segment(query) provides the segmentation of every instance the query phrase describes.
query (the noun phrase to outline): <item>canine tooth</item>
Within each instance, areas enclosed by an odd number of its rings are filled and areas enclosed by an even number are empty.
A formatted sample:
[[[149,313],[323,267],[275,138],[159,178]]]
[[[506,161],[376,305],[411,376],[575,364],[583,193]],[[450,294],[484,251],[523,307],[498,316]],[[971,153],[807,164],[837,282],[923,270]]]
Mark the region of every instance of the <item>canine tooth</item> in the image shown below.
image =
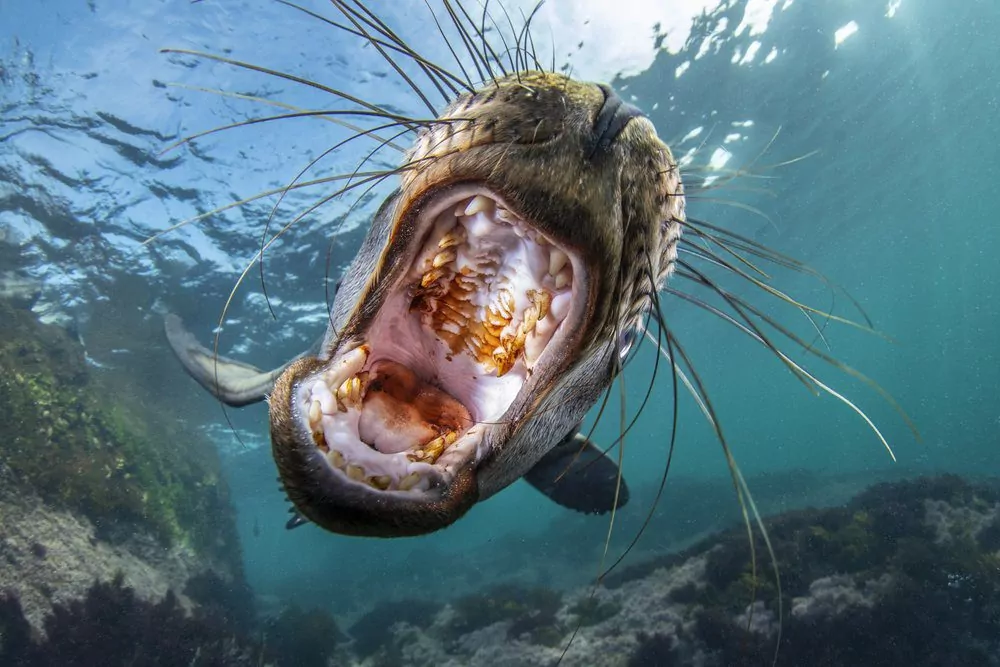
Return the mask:
[[[502,221],[509,223],[517,221],[518,217],[514,213],[508,209],[498,206],[496,210],[496,218]]]
[[[389,475],[370,476],[367,481],[370,485],[381,490],[387,490],[391,483],[392,479]]]
[[[364,468],[360,466],[354,465],[348,465],[345,470],[346,473],[349,478],[356,481],[364,481],[366,477]]]
[[[337,450],[331,450],[328,455],[328,459],[335,468],[342,469],[345,467],[346,462],[345,458],[342,453]]]
[[[324,379],[332,393],[334,387],[338,387],[345,379],[357,374],[361,371],[370,353],[370,348],[367,344],[362,344],[343,355],[334,368],[328,369],[324,374]]]
[[[464,216],[472,216],[478,213],[489,209],[492,205],[492,200],[482,195],[476,195],[467,206],[464,211]]]
[[[446,441],[444,436],[439,436],[424,446],[425,452],[432,462],[436,460],[439,457],[446,447]]]
[[[319,400],[313,400],[309,410],[309,425],[315,427],[321,421],[322,415],[322,407]]]
[[[534,303],[538,309],[538,319],[543,320],[547,315],[551,305],[551,294],[544,290],[538,290],[533,296]]]
[[[565,287],[570,284],[571,280],[571,276],[569,270],[561,272],[555,276],[555,285],[556,289],[561,289]]]
[[[398,488],[403,491],[407,491],[413,488],[420,480],[420,475],[416,471],[405,476],[399,481]]]
[[[463,243],[464,229],[460,227],[456,227],[456,228],[444,235],[438,242],[438,248],[444,250],[458,245]]]
[[[454,250],[444,250],[436,255],[433,260],[432,263],[433,268],[437,269],[453,262],[456,258],[456,254]]]
[[[312,438],[315,445],[318,449],[324,452],[329,452],[329,447],[325,439],[325,437],[322,431],[314,431],[312,434]]]
[[[567,254],[558,249],[553,248],[550,253],[548,274],[552,276],[557,276],[569,260]]]
[[[362,379],[357,375],[345,380],[337,390],[336,395],[338,409],[343,405],[349,402],[355,404],[359,403],[362,397]]]
[[[435,282],[443,276],[445,272],[439,268],[435,268],[423,275],[421,282],[421,287],[426,288]]]
[[[521,325],[521,331],[528,333],[534,329],[538,319],[538,310],[537,306],[532,306],[525,311],[523,321]]]

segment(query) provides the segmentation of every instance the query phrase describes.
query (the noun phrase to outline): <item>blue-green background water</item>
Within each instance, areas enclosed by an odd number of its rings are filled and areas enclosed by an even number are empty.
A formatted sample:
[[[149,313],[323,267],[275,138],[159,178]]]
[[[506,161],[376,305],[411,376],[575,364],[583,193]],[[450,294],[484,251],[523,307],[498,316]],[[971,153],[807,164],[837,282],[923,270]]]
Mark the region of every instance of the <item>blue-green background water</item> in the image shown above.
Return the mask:
[[[679,156],[699,146],[693,165],[704,167],[718,148],[732,152],[726,169],[748,165],[752,174],[728,187],[691,197],[688,214],[731,228],[811,264],[853,295],[891,342],[832,322],[824,329],[836,356],[880,382],[915,420],[921,441],[874,391],[832,368],[811,363],[820,378],[858,403],[882,430],[899,460],[894,464],[863,420],[832,398],[812,396],[766,351],[726,324],[677,300],[664,299],[666,315],[705,380],[737,458],[766,512],[817,502],[833,502],[872,479],[944,471],[975,475],[1000,474],[1000,363],[998,359],[1000,176],[1000,5],[990,0],[798,2],[738,2],[696,25],[684,48],[663,49],[614,78],[616,87],[649,113],[666,141],[701,133],[673,146]],[[152,408],[175,412],[194,429],[209,431],[220,448],[239,517],[248,578],[265,600],[308,600],[351,616],[384,596],[446,595],[457,588],[509,577],[581,584],[596,571],[606,520],[571,516],[518,483],[440,534],[400,541],[368,541],[330,535],[312,527],[285,531],[286,512],[266,445],[266,410],[260,405],[230,415],[244,445],[238,443],[217,406],[177,370],[158,331],[161,311],[179,311],[202,340],[209,340],[228,292],[257,245],[269,203],[201,222],[145,248],[138,242],[186,217],[291,179],[305,163],[343,135],[319,122],[294,121],[265,129],[240,129],[161,156],[158,152],[181,136],[259,113],[243,101],[192,90],[196,86],[270,96],[299,105],[322,104],[317,92],[215,63],[157,53],[162,46],[204,50],[296,72],[415,114],[421,109],[371,50],[291,9],[270,2],[39,2],[0,0],[0,263],[0,269],[35,278],[44,284],[45,300],[82,334],[97,371],[129,375]],[[226,323],[221,351],[266,368],[305,349],[322,329],[326,253],[332,229],[353,200],[334,204],[303,222],[267,259],[268,288],[279,319],[270,320],[257,280],[248,281]],[[736,505],[719,445],[688,396],[682,396],[673,485],[639,550],[660,551],[734,519]],[[553,0],[539,19],[551,22],[557,57],[581,76],[612,76],[619,45],[632,40],[650,50],[657,30],[678,33],[649,8],[622,2],[627,26],[585,24],[587,11]],[[652,400],[627,440],[624,471],[634,498],[621,517],[616,546],[627,543],[655,492],[666,454],[671,398],[668,373],[660,373]],[[371,4],[418,47],[443,57],[419,5]],[[831,307],[830,293],[809,277],[779,274],[781,288],[822,309]],[[366,202],[333,241],[334,275],[361,239]],[[629,404],[640,403],[654,353],[646,344],[628,378]],[[349,168],[371,148],[361,146],[336,157],[325,169]],[[772,310],[806,336],[809,322],[791,308]],[[596,428],[596,440],[614,439],[618,422],[606,418]],[[770,19],[764,30],[738,27],[754,11]],[[305,200],[292,196],[278,219],[286,221]],[[838,315],[856,316],[842,294],[832,304]],[[835,34],[853,21],[858,29],[838,44]],[[761,42],[753,61],[739,62],[754,41]],[[667,527],[691,522],[679,537]]]

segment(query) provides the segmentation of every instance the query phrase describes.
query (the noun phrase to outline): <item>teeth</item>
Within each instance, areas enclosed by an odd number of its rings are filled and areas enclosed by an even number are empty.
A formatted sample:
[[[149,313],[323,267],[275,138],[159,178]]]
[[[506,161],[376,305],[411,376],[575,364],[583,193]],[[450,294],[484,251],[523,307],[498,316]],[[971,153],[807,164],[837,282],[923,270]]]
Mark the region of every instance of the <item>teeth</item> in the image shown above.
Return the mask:
[[[490,199],[482,195],[477,195],[468,204],[464,211],[464,216],[472,216],[480,212],[485,211],[492,207],[493,203]]]
[[[509,317],[512,317],[515,309],[515,303],[513,295],[508,289],[501,289],[499,293],[498,292],[500,312]]]
[[[557,249],[553,248],[549,257],[549,266],[548,273],[552,276],[557,276],[561,270],[565,267],[569,259],[565,253]]]
[[[536,305],[527,309],[524,314],[524,319],[521,326],[521,330],[526,333],[533,330],[537,322],[539,313]]]
[[[366,477],[365,471],[363,467],[355,465],[348,465],[345,470],[346,473],[349,478],[356,481],[364,481]]]
[[[383,475],[369,477],[367,481],[370,485],[381,490],[388,490],[392,480],[391,476],[384,475]]]
[[[344,381],[342,385],[337,389],[336,396],[338,408],[344,407],[346,408],[345,404],[356,404],[360,403],[363,396],[363,385],[361,375],[367,376],[367,372],[354,376]]]
[[[407,475],[399,481],[398,488],[403,491],[407,491],[413,488],[420,480],[420,475],[415,472]]]
[[[342,469],[345,467],[346,461],[342,453],[336,450],[331,450],[328,455],[328,460],[335,468]]]
[[[322,416],[322,406],[319,400],[313,400],[309,410],[309,422],[311,427],[316,428],[320,423]]]
[[[453,262],[456,258],[456,252],[453,250],[444,250],[436,255],[433,260],[432,265],[435,269],[438,269]]]
[[[561,272],[555,276],[555,285],[556,289],[561,289],[565,287],[570,284],[571,280],[570,272],[567,270]]]
[[[546,290],[540,290],[531,295],[534,303],[538,310],[538,319],[541,320],[547,316],[551,305],[551,296]]]
[[[504,222],[510,223],[518,221],[518,217],[514,213],[507,209],[498,206],[496,210],[495,217],[500,220]]]
[[[337,364],[335,368],[329,370],[324,374],[323,379],[330,388],[338,386],[346,379],[359,373],[362,369],[367,359],[370,352],[368,345],[361,345],[343,356]]]
[[[459,226],[444,235],[438,243],[438,248],[444,250],[458,245],[462,243],[464,239],[464,228]]]
[[[435,268],[423,275],[421,282],[421,287],[426,288],[428,287],[442,277],[446,272],[439,268]]]

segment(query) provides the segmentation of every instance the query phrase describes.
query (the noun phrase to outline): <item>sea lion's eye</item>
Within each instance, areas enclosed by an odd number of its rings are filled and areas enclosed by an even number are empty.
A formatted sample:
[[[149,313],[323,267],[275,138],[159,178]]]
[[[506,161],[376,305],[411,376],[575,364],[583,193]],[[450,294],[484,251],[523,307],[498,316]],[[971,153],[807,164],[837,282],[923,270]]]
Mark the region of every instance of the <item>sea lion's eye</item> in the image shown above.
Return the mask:
[[[619,359],[623,361],[631,349],[636,337],[636,333],[635,328],[631,327],[620,332],[618,341],[619,349]]]

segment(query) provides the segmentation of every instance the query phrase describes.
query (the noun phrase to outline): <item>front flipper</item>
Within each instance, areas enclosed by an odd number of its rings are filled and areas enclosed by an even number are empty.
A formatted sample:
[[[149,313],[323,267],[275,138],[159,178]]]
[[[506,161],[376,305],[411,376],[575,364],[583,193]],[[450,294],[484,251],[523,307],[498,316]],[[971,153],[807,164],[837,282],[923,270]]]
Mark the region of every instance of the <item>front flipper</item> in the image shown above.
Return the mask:
[[[615,503],[616,488],[619,482],[619,471],[615,462],[603,454],[602,450],[584,436],[573,431],[542,458],[523,478],[533,487],[561,506],[589,514],[602,514],[610,512]],[[629,494],[625,481],[621,478],[616,507],[621,508],[628,502]]]
[[[271,390],[275,381],[288,365],[267,372],[248,364],[214,354],[199,343],[191,333],[184,328],[181,318],[169,312],[165,317],[165,331],[171,347],[189,375],[214,396],[228,405],[238,407],[262,401]]]

